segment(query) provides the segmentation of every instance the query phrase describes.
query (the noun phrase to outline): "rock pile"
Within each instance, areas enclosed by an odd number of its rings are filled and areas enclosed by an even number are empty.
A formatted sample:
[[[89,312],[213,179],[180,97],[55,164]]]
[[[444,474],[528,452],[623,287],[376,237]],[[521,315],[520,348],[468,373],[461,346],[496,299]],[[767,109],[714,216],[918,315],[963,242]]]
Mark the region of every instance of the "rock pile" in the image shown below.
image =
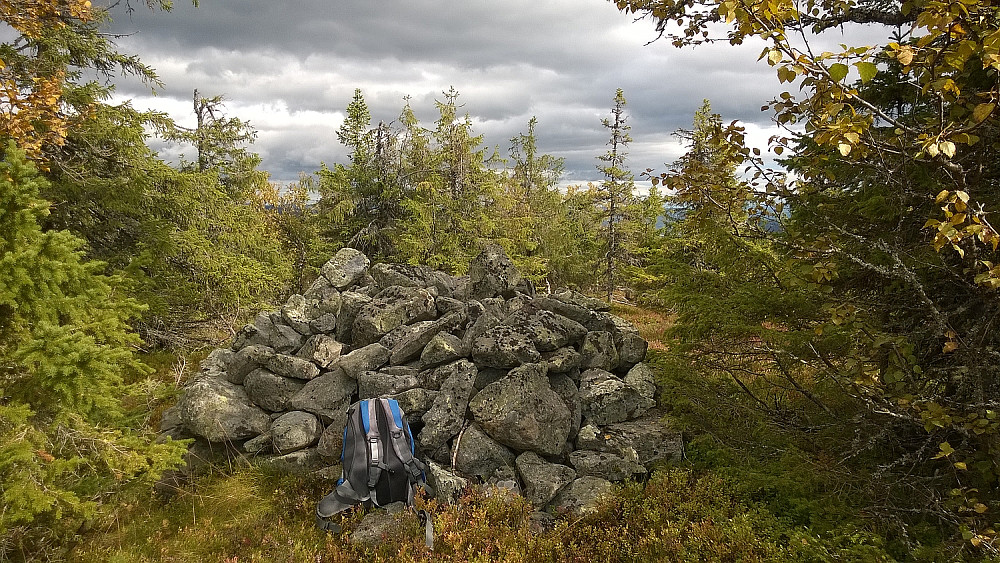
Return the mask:
[[[644,475],[654,463],[680,455],[681,437],[664,426],[656,409],[653,372],[643,361],[648,346],[630,323],[609,313],[605,303],[568,290],[538,296],[500,249],[494,247],[472,260],[467,277],[457,278],[425,267],[395,264],[370,264],[368,258],[353,249],[342,249],[322,269],[322,274],[305,294],[292,296],[279,311],[262,313],[236,336],[230,349],[214,350],[165,420],[172,436],[196,436],[203,449],[222,442],[245,454],[263,455],[279,467],[314,469],[338,463],[347,407],[358,399],[387,396],[398,400],[416,437],[418,453],[430,466],[429,481],[444,500],[471,482],[512,483],[539,509],[580,511],[615,482]]]

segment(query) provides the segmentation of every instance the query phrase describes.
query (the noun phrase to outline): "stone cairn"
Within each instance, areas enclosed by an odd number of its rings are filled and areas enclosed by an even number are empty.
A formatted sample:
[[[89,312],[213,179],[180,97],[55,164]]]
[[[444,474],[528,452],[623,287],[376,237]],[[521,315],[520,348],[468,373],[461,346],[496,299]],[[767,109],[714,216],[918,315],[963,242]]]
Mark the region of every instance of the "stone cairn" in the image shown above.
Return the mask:
[[[428,479],[441,501],[448,501],[469,483],[491,483],[520,492],[538,509],[557,513],[588,511],[613,482],[642,477],[655,463],[681,456],[681,436],[664,425],[656,408],[656,386],[651,368],[642,362],[648,346],[631,323],[609,313],[606,303],[568,290],[538,296],[499,247],[490,248],[471,261],[467,277],[457,278],[423,266],[371,263],[363,253],[345,247],[322,267],[322,276],[302,295],[293,295],[279,311],[261,313],[234,338],[231,348],[214,350],[201,365],[201,373],[186,387],[178,403],[164,414],[163,431],[176,438],[195,437],[191,452],[227,450],[260,457],[285,470],[324,470],[337,476],[347,407],[359,399],[387,396],[398,400],[414,433],[419,456],[429,465]]]

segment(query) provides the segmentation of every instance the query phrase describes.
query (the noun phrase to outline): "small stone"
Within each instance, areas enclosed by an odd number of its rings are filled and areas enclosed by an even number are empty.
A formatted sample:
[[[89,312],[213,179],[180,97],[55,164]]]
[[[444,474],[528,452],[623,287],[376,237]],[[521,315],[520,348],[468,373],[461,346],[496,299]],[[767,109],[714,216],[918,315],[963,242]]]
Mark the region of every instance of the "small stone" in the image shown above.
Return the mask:
[[[311,446],[319,439],[323,431],[322,426],[315,415],[301,411],[293,411],[285,414],[274,421],[271,426],[272,444],[275,451],[281,454],[285,454]]]
[[[548,462],[535,453],[530,451],[523,453],[516,458],[515,465],[525,485],[525,498],[537,508],[544,507],[554,498],[561,489],[575,479],[577,473],[571,468],[566,466]]]
[[[370,261],[363,253],[351,248],[342,248],[322,267],[321,272],[334,288],[343,290],[359,281],[367,272]]]
[[[278,375],[301,380],[310,380],[315,378],[320,375],[320,370],[318,366],[310,361],[302,358],[285,354],[277,354],[268,359],[266,366],[269,370]]]
[[[333,365],[339,361],[344,345],[328,335],[322,334],[317,334],[306,341],[296,355],[315,364],[323,369],[330,369]]]

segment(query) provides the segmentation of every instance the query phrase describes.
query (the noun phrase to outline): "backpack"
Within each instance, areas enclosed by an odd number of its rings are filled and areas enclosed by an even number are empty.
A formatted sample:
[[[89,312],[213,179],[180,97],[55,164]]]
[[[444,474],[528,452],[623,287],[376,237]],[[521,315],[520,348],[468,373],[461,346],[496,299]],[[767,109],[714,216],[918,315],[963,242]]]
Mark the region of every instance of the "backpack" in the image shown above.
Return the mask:
[[[379,507],[401,501],[412,508],[417,487],[429,489],[426,484],[426,465],[416,458],[412,433],[396,400],[384,398],[360,400],[350,406],[344,432],[342,457],[342,474],[335,489],[319,502],[316,515],[317,525],[323,530],[339,532],[341,527],[329,519],[333,516],[359,504]],[[425,519],[427,546],[432,547],[433,537],[431,517],[421,510],[421,517]]]

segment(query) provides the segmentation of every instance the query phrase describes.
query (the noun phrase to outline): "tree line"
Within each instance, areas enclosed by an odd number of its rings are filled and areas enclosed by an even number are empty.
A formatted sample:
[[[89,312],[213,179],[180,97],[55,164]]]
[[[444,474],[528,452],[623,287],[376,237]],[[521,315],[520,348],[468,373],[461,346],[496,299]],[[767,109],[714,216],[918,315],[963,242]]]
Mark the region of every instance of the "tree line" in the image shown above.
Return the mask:
[[[336,248],[352,245],[378,260],[425,264],[459,275],[482,245],[499,244],[538,287],[570,285],[611,298],[623,287],[645,305],[677,314],[667,350],[656,355],[677,411],[715,442],[736,452],[798,460],[821,472],[834,493],[818,492],[830,504],[847,495],[869,524],[909,557],[932,544],[953,558],[995,555],[1000,415],[997,329],[1000,235],[992,225],[997,192],[1000,13],[990,2],[907,0],[897,3],[616,0],[618,9],[651,19],[660,37],[679,46],[762,40],[761,58],[789,88],[764,106],[782,131],[764,148],[746,146],[743,127],[714,113],[707,102],[695,113],[692,128],[676,133],[689,150],[677,161],[644,173],[655,189],[640,198],[627,159],[630,136],[624,92],[616,91],[607,120],[608,150],[595,158],[602,182],[563,189],[560,159],[539,152],[534,119],[502,150],[486,146],[453,90],[442,93],[434,123],[422,127],[407,102],[393,122],[373,124],[362,91],[355,92],[337,135],[349,156],[287,187],[273,185],[250,146],[255,134],[249,123],[227,115],[222,97],[192,96],[196,127],[186,130],[162,114],[111,103],[109,86],[87,77],[130,73],[156,85],[156,71],[118,50],[100,30],[105,13],[82,0],[13,1],[0,4],[0,15],[17,37],[0,45],[0,452],[0,550],[25,549],[74,533],[108,497],[129,484],[146,483],[180,460],[180,445],[156,442],[148,431],[151,370],[136,353],[159,346],[184,347],[193,327],[215,318],[235,325],[245,314],[301,289]],[[885,42],[824,52],[811,49],[808,39],[850,23],[885,26]],[[193,157],[168,164],[147,147],[152,135],[188,144]],[[820,526],[822,510],[802,516],[802,525]]]

